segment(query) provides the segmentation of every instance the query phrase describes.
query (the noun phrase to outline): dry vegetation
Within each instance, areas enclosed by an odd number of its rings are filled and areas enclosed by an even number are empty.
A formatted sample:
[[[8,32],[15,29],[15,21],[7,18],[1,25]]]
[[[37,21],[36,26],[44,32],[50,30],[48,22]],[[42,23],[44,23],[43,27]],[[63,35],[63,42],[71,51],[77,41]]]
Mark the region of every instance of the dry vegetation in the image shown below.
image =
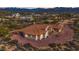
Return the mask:
[[[0,24],[0,50],[3,51],[7,51],[5,50],[10,51],[30,51],[28,50],[33,51],[79,51],[79,14],[50,14],[48,13],[44,14],[42,13],[41,15],[41,12],[39,17],[33,15],[37,15],[35,14],[31,15],[33,16],[33,20],[32,21],[22,20],[18,20],[15,18],[7,18],[8,20],[3,20],[3,18],[6,19],[6,18],[5,16],[7,16],[9,13],[9,15],[14,13],[4,12],[0,12],[0,19],[1,17]],[[23,46],[20,45],[16,42],[18,41],[12,41],[10,38],[10,31],[18,28],[22,28],[31,24],[36,23],[55,23],[59,21],[64,20],[65,19],[70,19],[68,20],[72,19],[74,22],[72,28],[73,29],[75,34],[73,39],[75,40],[62,44],[54,44],[56,43],[49,44],[48,48],[44,49],[40,49],[33,47],[29,44],[27,44]],[[25,15],[27,16],[27,12]],[[23,14],[22,12],[21,16]],[[6,15],[4,16],[2,15]]]

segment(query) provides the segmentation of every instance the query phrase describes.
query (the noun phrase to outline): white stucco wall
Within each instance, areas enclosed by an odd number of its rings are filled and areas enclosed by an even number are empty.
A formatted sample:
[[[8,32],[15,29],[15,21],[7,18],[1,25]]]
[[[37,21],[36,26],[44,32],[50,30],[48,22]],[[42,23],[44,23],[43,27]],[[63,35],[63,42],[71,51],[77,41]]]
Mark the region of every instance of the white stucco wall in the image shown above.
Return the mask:
[[[38,37],[37,34],[35,40],[38,40]]]
[[[49,26],[47,26],[45,30],[46,32],[48,30]]]
[[[46,31],[45,36],[46,39],[48,37],[48,33],[50,32]]]
[[[42,40],[44,38],[42,33],[40,36],[40,40]]]
[[[25,37],[28,37],[27,33],[26,35],[25,33]]]

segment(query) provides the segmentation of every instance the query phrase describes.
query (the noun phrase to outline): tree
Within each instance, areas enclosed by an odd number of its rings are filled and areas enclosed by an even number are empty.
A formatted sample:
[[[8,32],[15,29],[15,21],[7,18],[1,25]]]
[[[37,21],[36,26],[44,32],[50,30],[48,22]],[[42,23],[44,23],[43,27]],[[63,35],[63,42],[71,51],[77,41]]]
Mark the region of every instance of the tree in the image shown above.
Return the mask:
[[[6,27],[4,27],[0,26],[0,36],[7,37],[9,33],[9,29]]]

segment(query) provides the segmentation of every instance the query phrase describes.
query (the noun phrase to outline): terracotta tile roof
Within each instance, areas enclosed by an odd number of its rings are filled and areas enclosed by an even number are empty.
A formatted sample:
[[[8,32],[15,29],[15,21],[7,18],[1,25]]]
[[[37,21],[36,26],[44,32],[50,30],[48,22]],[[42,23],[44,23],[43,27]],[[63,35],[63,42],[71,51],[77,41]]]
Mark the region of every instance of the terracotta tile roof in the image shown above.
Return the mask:
[[[29,26],[23,29],[20,30],[26,34],[30,34],[35,35],[37,34],[38,35],[46,33],[45,32],[45,28],[48,26],[44,24],[36,24]]]
[[[46,31],[45,30],[48,25],[50,29],[51,28],[59,28],[61,27],[57,25],[59,24],[33,24],[35,25],[31,25],[22,29],[16,30],[14,31],[18,32],[16,31],[21,31],[25,33],[26,34],[28,34],[31,35],[29,34],[34,35],[40,35],[45,33]]]
[[[45,32],[45,28],[48,26],[45,24],[35,24],[33,25],[32,25],[23,29],[26,34],[30,34],[35,35],[37,34],[38,35],[46,33]]]

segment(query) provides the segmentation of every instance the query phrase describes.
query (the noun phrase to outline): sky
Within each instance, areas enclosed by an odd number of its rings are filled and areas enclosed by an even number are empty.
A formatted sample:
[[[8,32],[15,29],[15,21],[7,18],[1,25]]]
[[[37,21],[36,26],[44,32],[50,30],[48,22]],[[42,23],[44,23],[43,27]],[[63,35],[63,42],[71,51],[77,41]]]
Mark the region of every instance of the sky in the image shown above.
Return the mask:
[[[47,8],[60,7],[79,7],[78,3],[79,5],[79,0],[0,0],[0,7],[15,7],[26,8],[24,7],[33,8]]]

